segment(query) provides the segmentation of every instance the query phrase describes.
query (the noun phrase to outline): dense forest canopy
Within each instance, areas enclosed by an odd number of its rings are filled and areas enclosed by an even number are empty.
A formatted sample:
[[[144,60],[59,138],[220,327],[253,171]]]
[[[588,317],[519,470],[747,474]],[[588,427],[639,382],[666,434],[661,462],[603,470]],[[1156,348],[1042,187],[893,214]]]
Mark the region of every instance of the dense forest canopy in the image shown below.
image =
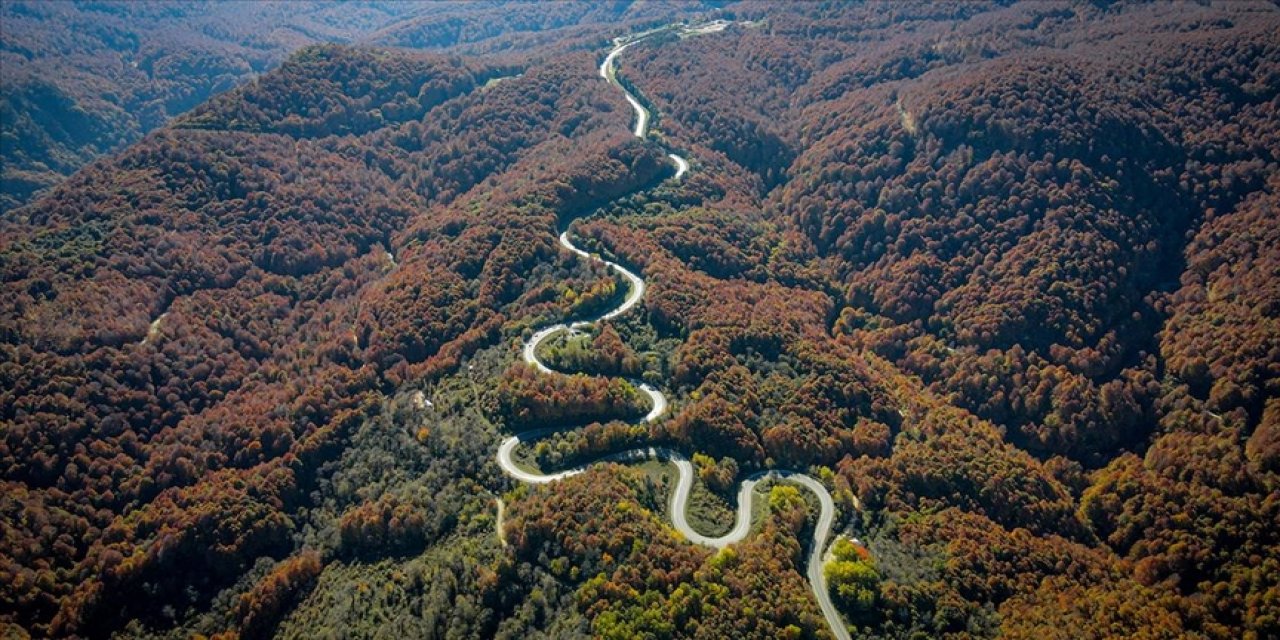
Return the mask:
[[[536,427],[567,427],[515,453],[526,467],[555,471],[635,446],[663,445],[688,456],[697,470],[688,519],[710,535],[730,528],[739,482],[762,469],[803,469],[834,496],[838,534],[822,575],[853,637],[1269,638],[1280,635],[1280,17],[1274,3],[740,3],[363,3],[344,19],[330,3],[252,5],[233,19],[224,5],[11,2],[2,5],[4,212],[0,217],[0,632],[7,637],[473,637],[830,638],[804,568],[820,505],[792,483],[762,483],[749,537],[718,551],[692,544],[671,527],[671,466],[602,463],[556,483],[526,486],[503,474],[494,455],[503,438]],[[627,295],[627,281],[556,243],[566,228],[580,245],[644,275],[645,297],[628,314],[546,340],[538,357],[566,375],[541,373],[521,359],[521,347],[539,326],[600,315]],[[724,30],[658,32],[618,56],[616,74],[654,118],[648,138],[631,136],[634,110],[598,70],[614,39],[674,22],[727,21]],[[651,424],[641,382],[662,389],[672,406]],[[669,152],[689,159],[690,171],[676,180]]]
[[[453,49],[512,53],[555,42],[557,49],[576,39],[579,47],[595,46],[601,24],[665,21],[682,12],[703,7],[703,3],[691,1],[652,3],[561,3],[555,11],[534,3],[512,3],[489,0],[440,1],[364,0],[355,3],[332,0],[238,1],[205,2],[192,0],[7,0],[0,5],[0,138],[0,212],[28,203],[34,194],[55,184],[97,158],[120,149],[212,97],[261,76],[304,46],[329,43],[365,43],[433,50]],[[351,99],[368,97],[357,89]]]

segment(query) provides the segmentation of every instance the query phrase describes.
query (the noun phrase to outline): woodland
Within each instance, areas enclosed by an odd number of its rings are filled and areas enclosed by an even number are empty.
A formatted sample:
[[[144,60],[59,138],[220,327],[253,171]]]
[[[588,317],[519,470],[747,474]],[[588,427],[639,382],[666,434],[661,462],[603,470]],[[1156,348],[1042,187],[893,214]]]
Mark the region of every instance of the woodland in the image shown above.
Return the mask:
[[[600,24],[671,16],[707,3],[680,0],[660,3],[563,3],[553,12],[531,3],[512,3],[489,0],[362,0],[356,3],[322,0],[200,2],[193,0],[6,0],[0,7],[0,77],[5,89],[0,95],[0,212],[26,204],[38,194],[96,159],[118,151],[211,98],[261,77],[304,46],[332,43],[370,43],[427,50],[472,49],[508,53],[554,42],[558,48],[576,39],[579,48],[596,44]],[[351,99],[374,98],[357,87]],[[378,96],[379,105],[393,103]]]
[[[818,504],[790,483],[765,484],[749,538],[719,551],[691,544],[670,527],[670,466],[602,462],[558,483],[524,486],[503,474],[494,457],[500,440],[533,427],[567,427],[520,452],[522,464],[552,471],[642,444],[681,450],[697,467],[693,521],[728,529],[739,484],[749,473],[781,467],[806,470],[835,496],[838,535],[823,575],[851,635],[860,638],[1267,638],[1280,636],[1280,12],[1272,3],[743,3],[538,12],[523,4],[479,3],[466,15],[405,15],[357,45],[307,43],[257,78],[93,151],[129,145],[95,162],[61,165],[68,177],[0,215],[0,635],[7,637],[831,638],[804,571]],[[521,345],[539,326],[598,315],[625,295],[626,281],[556,244],[564,228],[583,246],[642,274],[648,287],[637,309],[586,331],[547,340],[539,356],[561,374],[543,375],[521,360]],[[656,37],[625,50],[617,74],[654,115],[650,137],[632,137],[632,108],[597,72],[613,38],[682,19],[731,21],[720,33]],[[648,402],[625,377],[662,388],[672,404],[665,418],[638,425]],[[688,158],[692,169],[677,180],[667,152]],[[6,109],[39,112],[16,101],[6,78]],[[481,28],[506,10],[507,27]]]

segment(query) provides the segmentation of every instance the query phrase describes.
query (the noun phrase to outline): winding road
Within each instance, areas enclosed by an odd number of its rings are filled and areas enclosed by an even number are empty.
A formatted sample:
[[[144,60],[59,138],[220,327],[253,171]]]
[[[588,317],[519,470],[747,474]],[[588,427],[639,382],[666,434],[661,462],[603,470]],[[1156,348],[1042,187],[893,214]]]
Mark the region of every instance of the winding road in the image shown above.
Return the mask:
[[[139,344],[146,345],[153,338],[158,335],[162,321],[169,315],[169,311],[165,311],[155,318],[150,324],[147,332]]]
[[[768,479],[777,479],[798,484],[812,491],[820,502],[820,514],[814,530],[806,571],[812,590],[833,635],[840,640],[847,640],[851,637],[830,598],[823,572],[823,557],[827,548],[835,516],[834,502],[825,487],[811,476],[791,470],[770,470],[751,475],[743,481],[738,493],[735,526],[727,533],[718,537],[705,536],[694,530],[687,521],[687,504],[694,482],[693,464],[680,452],[662,447],[642,447],[605,456],[592,462],[553,473],[543,473],[522,468],[513,459],[513,453],[520,444],[535,441],[559,430],[553,427],[526,431],[506,439],[499,446],[496,459],[502,470],[517,481],[533,484],[551,483],[579,474],[592,464],[609,461],[624,462],[659,460],[674,464],[678,473],[678,481],[670,497],[669,510],[673,526],[684,538],[696,544],[719,549],[741,541],[749,535],[756,485]],[[613,318],[627,312],[639,303],[645,292],[645,282],[640,276],[620,265],[589,253],[574,245],[566,230],[559,235],[559,244],[580,257],[601,263],[618,273],[628,282],[629,292],[620,306],[595,318],[547,326],[535,332],[523,346],[523,361],[549,375],[556,373],[537,358],[537,349],[541,343],[560,331],[575,331],[592,327],[596,322]],[[615,40],[616,45],[605,58],[599,69],[601,77],[621,90],[636,113],[635,136],[646,137],[650,115],[638,100],[617,81],[615,63],[619,55],[629,47],[653,35],[656,30],[634,38]],[[643,424],[653,422],[664,415],[669,404],[661,391],[639,380],[629,380],[651,400],[651,409],[639,422]],[[722,30],[726,22],[681,28],[680,35],[696,35]],[[681,179],[690,168],[685,159],[673,153],[668,155],[676,167],[675,179]]]

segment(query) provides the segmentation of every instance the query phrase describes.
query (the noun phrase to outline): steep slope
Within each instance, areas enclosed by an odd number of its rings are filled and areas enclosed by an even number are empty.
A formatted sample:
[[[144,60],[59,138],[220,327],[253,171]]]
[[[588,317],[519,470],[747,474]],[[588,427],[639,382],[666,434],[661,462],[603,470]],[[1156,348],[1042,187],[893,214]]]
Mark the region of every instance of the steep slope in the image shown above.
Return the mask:
[[[186,2],[107,2],[79,3],[6,2],[0,9],[0,67],[5,90],[0,98],[0,211],[26,203],[36,191],[49,187],[100,156],[121,149],[174,116],[276,65],[294,50],[311,43],[346,42],[422,9],[402,2],[370,2],[357,8],[310,1],[245,5]]]
[[[257,77],[305,46],[329,43],[357,43],[426,49],[510,52],[566,48],[568,41],[578,40],[577,48],[591,47],[601,25],[665,22],[707,7],[705,2],[655,3],[567,4],[552,12],[529,1],[439,2],[367,0],[356,4],[315,1],[256,3],[108,0],[87,3],[13,1],[0,6],[0,76],[5,88],[0,103],[0,211],[16,208],[97,158],[115,152],[216,95]],[[358,120],[362,114],[341,114]]]
[[[388,124],[361,137],[294,138],[279,134],[173,128],[152,135],[116,160],[100,163],[4,223],[5,424],[3,446],[6,515],[5,615],[40,629],[60,610],[49,631],[108,630],[135,616],[148,620],[162,606],[138,595],[160,583],[187,587],[164,590],[163,603],[182,608],[204,600],[260,555],[287,552],[291,518],[305,504],[317,470],[376,406],[377,391],[406,375],[455,365],[461,350],[492,340],[508,305],[528,306],[525,272],[551,255],[557,215],[657,174],[666,159],[609,127],[626,103],[578,78],[591,78],[590,59],[566,58],[480,94],[467,67],[440,57],[423,79],[451,89],[423,120],[437,123],[445,110],[466,121],[481,112],[508,126],[499,134],[482,126],[457,128],[453,137],[387,150],[386,135],[416,142],[420,123]],[[399,167],[438,157],[443,146],[472,148],[470,181],[451,174],[449,186],[408,178]],[[548,178],[465,196],[471,185],[511,170],[525,176],[529,158],[558,158],[542,171],[573,180],[574,190],[560,189]],[[326,55],[355,62],[368,82],[386,77],[363,50],[327,50]],[[432,296],[420,302],[438,322],[406,316],[401,292],[420,292],[425,283]],[[290,121],[288,113],[263,112],[262,130],[271,131]],[[211,104],[206,124],[229,121],[221,107]],[[492,136],[490,146],[477,147],[464,136]],[[466,213],[481,202],[494,213],[479,217]],[[242,105],[262,93],[261,85],[243,91]],[[567,146],[579,150],[578,161],[565,164]]]
[[[691,38],[636,53],[622,71],[660,114],[658,135],[705,163],[728,162],[746,171],[760,201],[714,211],[669,209],[669,216],[593,225],[600,238],[652,274],[649,306],[683,342],[677,369],[699,397],[667,427],[696,448],[771,465],[789,455],[809,461],[838,460],[840,481],[856,489],[878,534],[869,547],[891,579],[864,611],[846,612],[885,635],[959,633],[1029,616],[1044,624],[1128,597],[1146,604],[1114,627],[1223,637],[1270,633],[1272,617],[1257,610],[1277,588],[1250,567],[1277,559],[1272,464],[1271,400],[1275,397],[1274,283],[1266,239],[1276,225],[1257,216],[1270,206],[1277,166],[1277,13],[1268,5],[1241,3],[1220,7],[997,5],[904,6],[893,12],[809,4],[786,11],[743,3],[726,35],[742,44]],[[789,321],[766,316],[767,306],[751,297],[739,325],[732,312],[750,281],[800,283],[830,296],[819,303],[792,296],[783,316],[825,315],[839,348],[810,332],[801,340],[848,362],[870,357],[872,397],[887,392],[900,414],[823,414],[778,381],[814,369],[784,337]],[[1016,569],[978,552],[991,544],[1033,559],[1036,569]],[[1094,603],[1064,610],[1047,595],[1055,590],[1083,595]],[[1058,576],[1049,587],[1011,579],[1019,570]],[[932,558],[950,558],[946,572],[918,572]],[[1024,533],[1061,537],[1046,547],[1031,546]],[[896,377],[899,372],[921,376],[928,392]],[[1082,559],[1068,566],[1052,558],[1063,552]],[[1010,626],[1034,637],[1048,627]],[[857,407],[847,397],[834,400],[832,408]]]

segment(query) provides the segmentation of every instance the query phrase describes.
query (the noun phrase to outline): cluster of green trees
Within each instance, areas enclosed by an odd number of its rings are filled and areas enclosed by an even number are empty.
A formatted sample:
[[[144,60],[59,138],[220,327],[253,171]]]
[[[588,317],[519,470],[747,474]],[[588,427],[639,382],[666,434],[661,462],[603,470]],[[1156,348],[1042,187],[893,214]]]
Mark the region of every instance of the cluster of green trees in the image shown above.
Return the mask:
[[[623,376],[637,378],[648,370],[647,366],[657,366],[651,359],[638,354],[625,343],[611,323],[602,322],[589,333],[578,333],[574,335],[567,332],[553,337],[542,345],[537,355],[553,369],[564,371],[579,371],[597,375]],[[576,317],[580,311],[575,310],[570,317]]]
[[[874,561],[865,547],[855,543],[848,538],[840,537],[833,544],[830,552],[832,557],[824,566],[823,571],[827,584],[834,598],[844,610],[854,615],[861,614],[865,616],[874,612],[879,594],[880,576],[876,569]]]

